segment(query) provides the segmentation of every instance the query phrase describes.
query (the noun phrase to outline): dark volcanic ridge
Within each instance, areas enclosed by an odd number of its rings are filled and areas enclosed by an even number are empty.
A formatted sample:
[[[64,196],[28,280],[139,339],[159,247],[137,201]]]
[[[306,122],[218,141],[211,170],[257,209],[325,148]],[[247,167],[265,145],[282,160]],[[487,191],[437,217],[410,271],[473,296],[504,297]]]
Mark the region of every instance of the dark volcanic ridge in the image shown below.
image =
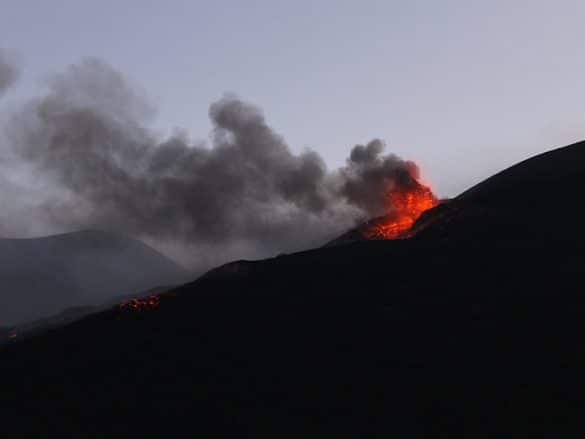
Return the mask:
[[[585,189],[585,142],[579,142],[572,145],[560,148],[537,155],[496,174],[452,199],[442,199],[439,205],[423,213],[406,236],[411,237],[422,233],[426,234],[441,235],[445,239],[456,239],[467,233],[482,236],[505,236],[509,239],[549,237],[555,239],[579,239],[580,234],[574,230],[580,230],[585,218],[585,205],[579,202],[580,192]],[[363,231],[368,229],[374,223],[385,220],[386,215],[361,224],[326,244],[337,245],[366,240]]]
[[[540,155],[508,169],[422,216],[416,226],[425,226],[410,239],[365,241],[316,249],[255,262],[240,261],[221,267],[194,281],[161,295],[158,308],[137,313],[116,307],[46,333],[4,346],[0,366],[0,399],[8,422],[2,426],[8,432],[101,437],[122,433],[137,435],[186,433],[218,437],[495,437],[509,431],[515,437],[582,437],[585,353],[585,299],[582,291],[585,207],[576,202],[585,186],[585,142]],[[31,400],[39,408],[34,422],[30,422]]]

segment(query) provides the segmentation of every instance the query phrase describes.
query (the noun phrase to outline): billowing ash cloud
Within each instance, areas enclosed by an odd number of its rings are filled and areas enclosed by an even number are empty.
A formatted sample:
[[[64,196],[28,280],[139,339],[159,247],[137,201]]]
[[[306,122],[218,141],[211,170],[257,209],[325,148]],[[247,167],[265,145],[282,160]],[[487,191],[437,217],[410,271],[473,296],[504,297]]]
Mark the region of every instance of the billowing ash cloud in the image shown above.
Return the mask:
[[[350,203],[360,208],[370,217],[384,215],[392,207],[388,205],[388,191],[397,188],[406,188],[414,185],[419,177],[419,169],[413,161],[405,161],[394,155],[383,155],[384,144],[379,139],[375,139],[366,145],[357,145],[352,149],[345,168],[341,168],[342,183],[341,194]]]
[[[43,218],[55,229],[100,228],[140,237],[196,265],[204,258],[211,264],[237,257],[256,257],[318,245],[365,218],[388,212],[387,190],[396,185],[409,185],[418,172],[414,164],[383,153],[383,144],[378,140],[354,147],[344,168],[329,172],[321,158],[314,150],[294,155],[282,137],[272,130],[259,109],[230,95],[210,105],[209,113],[213,126],[210,145],[194,143],[183,133],[161,141],[147,126],[153,110],[140,93],[110,66],[96,59],[88,59],[51,80],[47,94],[29,103],[17,114],[12,114],[5,134],[14,153],[41,178],[49,196],[40,206]]]
[[[17,81],[19,75],[19,71],[17,67],[13,64],[6,53],[0,48],[0,96]]]

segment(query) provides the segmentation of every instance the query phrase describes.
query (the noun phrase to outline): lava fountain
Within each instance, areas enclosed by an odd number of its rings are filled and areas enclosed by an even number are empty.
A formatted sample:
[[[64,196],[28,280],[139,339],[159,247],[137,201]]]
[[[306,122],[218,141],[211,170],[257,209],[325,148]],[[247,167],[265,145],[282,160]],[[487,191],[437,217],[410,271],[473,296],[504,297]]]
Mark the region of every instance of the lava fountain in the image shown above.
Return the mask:
[[[410,185],[394,188],[388,191],[388,196],[389,214],[371,221],[361,230],[362,235],[368,239],[396,239],[408,237],[410,229],[423,212],[432,208],[438,204],[438,200],[430,188],[413,179]]]

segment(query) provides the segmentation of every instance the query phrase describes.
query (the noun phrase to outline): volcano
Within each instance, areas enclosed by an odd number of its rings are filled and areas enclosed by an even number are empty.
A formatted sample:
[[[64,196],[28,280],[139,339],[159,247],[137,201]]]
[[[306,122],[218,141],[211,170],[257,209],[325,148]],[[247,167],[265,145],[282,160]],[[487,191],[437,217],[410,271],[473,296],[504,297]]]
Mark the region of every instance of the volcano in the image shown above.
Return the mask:
[[[387,192],[387,196],[390,212],[383,216],[375,218],[359,225],[326,244],[326,246],[334,246],[359,241],[379,239],[402,239],[411,237],[416,230],[414,226],[420,218],[424,214],[440,203],[429,187],[422,184],[413,177],[408,185],[393,188]]]
[[[7,433],[95,437],[115,435],[176,434],[183,432],[211,437],[496,437],[508,432],[515,437],[582,437],[584,433],[585,303],[582,284],[585,240],[585,208],[579,200],[585,185],[585,142],[539,155],[499,173],[458,196],[421,214],[405,240],[365,239],[260,261],[238,261],[213,270],[195,281],[157,296],[156,305],[138,312],[120,305],[28,339],[15,339],[2,347],[0,369],[1,398]]]

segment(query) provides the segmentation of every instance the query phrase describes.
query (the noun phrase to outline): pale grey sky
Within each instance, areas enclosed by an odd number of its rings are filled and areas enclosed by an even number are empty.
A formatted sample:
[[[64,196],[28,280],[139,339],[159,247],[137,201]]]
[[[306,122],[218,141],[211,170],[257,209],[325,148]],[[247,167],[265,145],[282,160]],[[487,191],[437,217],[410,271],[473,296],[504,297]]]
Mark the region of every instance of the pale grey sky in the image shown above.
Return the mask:
[[[307,147],[317,150],[332,168],[342,165],[351,146],[378,137],[387,142],[388,150],[420,163],[424,175],[441,196],[452,196],[492,173],[532,154],[585,138],[585,2],[574,0],[445,0],[409,1],[343,0],[157,1],[139,0],[0,0],[0,46],[12,51],[18,58],[24,74],[19,86],[4,98],[7,105],[34,93],[43,78],[89,55],[102,58],[143,86],[159,109],[155,125],[162,131],[182,126],[195,138],[206,138],[209,130],[208,105],[229,91],[261,107],[271,125],[284,137],[295,152]]]

